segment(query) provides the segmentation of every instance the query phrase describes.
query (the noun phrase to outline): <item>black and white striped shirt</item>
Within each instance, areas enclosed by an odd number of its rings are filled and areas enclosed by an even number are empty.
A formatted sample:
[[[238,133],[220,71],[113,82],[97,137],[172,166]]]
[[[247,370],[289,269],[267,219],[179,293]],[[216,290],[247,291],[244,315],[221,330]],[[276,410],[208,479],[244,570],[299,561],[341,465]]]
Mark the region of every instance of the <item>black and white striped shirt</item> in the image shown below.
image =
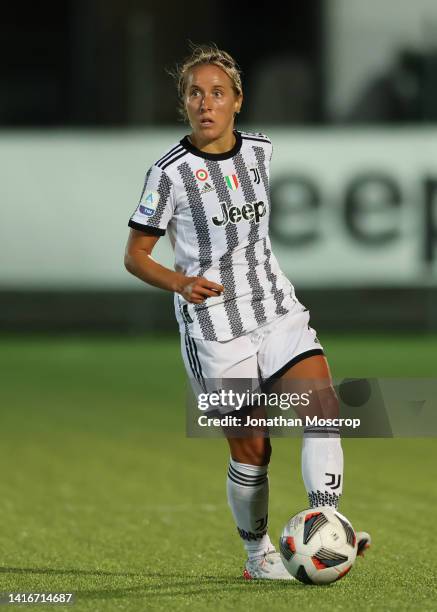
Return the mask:
[[[283,273],[272,251],[268,232],[270,209],[269,178],[272,144],[265,134],[234,130],[236,141],[234,147],[226,153],[206,153],[196,148],[186,136],[168,148],[164,155],[148,169],[139,203],[128,224],[132,228],[163,236],[167,230],[175,256],[175,270],[189,276],[202,276],[224,286],[224,292],[219,296],[208,297],[202,304],[189,303],[179,294],[174,293],[175,311],[180,330],[195,338],[221,341],[231,339],[256,328],[290,310],[295,301],[294,287]]]

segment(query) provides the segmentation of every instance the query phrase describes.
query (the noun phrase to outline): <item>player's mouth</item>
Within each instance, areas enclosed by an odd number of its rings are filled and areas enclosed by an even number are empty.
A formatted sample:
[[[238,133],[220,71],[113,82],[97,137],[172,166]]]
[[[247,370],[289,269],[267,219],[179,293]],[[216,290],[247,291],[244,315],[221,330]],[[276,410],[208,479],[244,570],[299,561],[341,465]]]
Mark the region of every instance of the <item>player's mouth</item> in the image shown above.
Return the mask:
[[[201,127],[210,127],[215,123],[210,119],[202,119],[200,122]]]

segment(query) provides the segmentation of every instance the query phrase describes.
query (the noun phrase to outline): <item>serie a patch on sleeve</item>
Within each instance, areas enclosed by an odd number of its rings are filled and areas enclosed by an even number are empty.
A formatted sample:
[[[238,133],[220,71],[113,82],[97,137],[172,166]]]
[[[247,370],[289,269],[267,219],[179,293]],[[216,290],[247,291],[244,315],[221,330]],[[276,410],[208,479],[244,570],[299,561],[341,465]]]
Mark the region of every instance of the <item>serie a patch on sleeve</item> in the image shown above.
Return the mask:
[[[145,215],[143,216],[149,217],[153,216],[156,211],[157,206],[159,202],[160,196],[158,192],[153,190],[149,190],[144,193],[139,205],[139,210],[140,214]]]

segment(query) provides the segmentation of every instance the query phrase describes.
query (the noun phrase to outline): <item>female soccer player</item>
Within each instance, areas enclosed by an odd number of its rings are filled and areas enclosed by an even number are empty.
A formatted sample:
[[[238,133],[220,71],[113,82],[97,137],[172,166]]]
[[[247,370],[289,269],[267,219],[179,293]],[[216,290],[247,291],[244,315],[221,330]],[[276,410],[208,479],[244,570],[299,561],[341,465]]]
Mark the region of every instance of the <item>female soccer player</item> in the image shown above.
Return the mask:
[[[210,390],[217,380],[243,378],[262,382],[310,379],[328,381],[321,397],[325,413],[336,414],[337,402],[326,357],[313,329],[309,326],[309,313],[296,297],[293,286],[283,273],[272,251],[268,231],[270,209],[269,178],[272,144],[267,135],[239,130],[234,127],[235,117],[241,110],[243,97],[240,72],[233,58],[215,45],[196,46],[176,72],[181,115],[191,125],[191,133],[170,146],[148,170],[139,203],[128,224],[131,228],[126,248],[125,265],[128,271],[148,284],[173,292],[176,317],[180,328],[182,354],[188,375],[196,389]],[[261,432],[252,436],[227,435],[230,451],[227,479],[228,502],[248,555],[243,574],[245,578],[291,579],[268,536],[268,468],[271,452],[269,436]],[[338,506],[343,486],[343,453],[338,429],[328,428],[324,431],[309,427],[304,430],[302,453],[302,474],[311,507]],[[154,246],[167,229],[175,255],[175,271],[161,265],[151,257]],[[359,538],[362,550],[370,543],[369,535],[362,532]]]

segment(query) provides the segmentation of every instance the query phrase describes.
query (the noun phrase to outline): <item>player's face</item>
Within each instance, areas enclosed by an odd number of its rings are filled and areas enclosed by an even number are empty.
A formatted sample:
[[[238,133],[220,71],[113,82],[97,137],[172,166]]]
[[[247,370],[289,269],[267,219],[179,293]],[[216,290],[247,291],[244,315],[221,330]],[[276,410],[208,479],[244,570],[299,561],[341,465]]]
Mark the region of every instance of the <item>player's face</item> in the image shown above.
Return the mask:
[[[188,75],[185,93],[185,106],[193,132],[205,139],[213,140],[221,136],[228,130],[232,130],[234,122],[234,113],[240,110],[243,95],[237,96],[233,88],[231,79],[222,69],[215,65],[205,64],[193,68]]]

